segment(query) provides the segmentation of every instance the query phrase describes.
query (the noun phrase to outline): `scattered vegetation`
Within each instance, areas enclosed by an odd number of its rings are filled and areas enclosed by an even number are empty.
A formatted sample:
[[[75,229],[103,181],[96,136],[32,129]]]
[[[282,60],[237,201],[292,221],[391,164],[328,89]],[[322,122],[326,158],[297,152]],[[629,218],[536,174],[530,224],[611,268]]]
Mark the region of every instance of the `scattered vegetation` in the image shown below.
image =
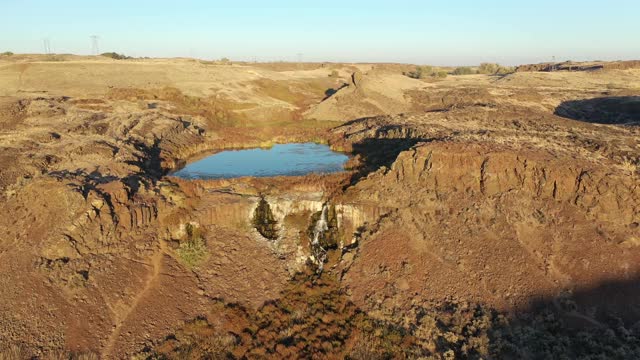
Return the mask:
[[[499,75],[504,75],[509,74],[515,72],[515,67],[506,67],[496,63],[481,63],[477,70],[471,67],[466,66],[458,67],[453,70],[452,75],[467,75],[476,74]]]
[[[65,360],[98,360],[99,356],[93,353],[79,353],[69,352],[61,350],[52,352],[43,357],[36,356],[29,351],[22,347],[17,345],[12,345],[5,348],[0,348],[0,360],[13,360],[32,359],[36,359]]]
[[[496,63],[482,63],[478,68],[478,73],[480,74],[499,75],[503,75],[515,72],[515,67],[506,67]]]
[[[296,91],[292,88],[290,84],[285,81],[281,81],[263,78],[253,82],[259,92],[273,98],[286,102],[295,104],[304,102],[306,96],[304,93]]]
[[[215,60],[208,61],[206,60],[200,60],[200,63],[206,65],[232,65],[233,63],[229,58],[225,57]]]
[[[64,61],[64,58],[61,56],[54,54],[50,54],[43,58],[43,61],[50,62],[59,62]]]
[[[469,75],[477,73],[470,67],[465,67],[467,66],[463,67],[457,67],[457,68],[453,70],[452,75]]]
[[[14,53],[10,51],[6,51],[1,53],[0,52],[0,56],[13,56],[14,54]]]
[[[132,59],[132,57],[127,56],[123,54],[121,54],[114,52],[105,52],[107,53],[103,53],[100,55],[106,57],[111,58],[117,60],[121,60]]]
[[[26,359],[30,357],[28,352],[21,347],[16,345],[12,345],[5,348],[0,349],[0,360],[9,360],[22,359]]]
[[[203,237],[200,228],[190,223],[187,223],[186,228],[186,237],[180,244],[176,252],[177,252],[180,261],[189,268],[193,268],[196,267],[206,260],[209,254]]]
[[[350,302],[335,279],[327,274],[317,277],[309,273],[297,274],[279,299],[268,302],[255,311],[236,304],[217,302],[206,316],[187,323],[157,346],[140,354],[140,358],[152,359],[179,358],[239,359],[246,358],[291,358],[397,359],[522,359],[623,359],[640,358],[640,338],[636,332],[615,321],[602,327],[574,330],[565,324],[557,310],[545,309],[521,319],[511,319],[481,305],[451,300],[440,302],[416,304],[409,309],[385,310],[387,321],[367,315]]]
[[[446,78],[448,75],[449,74],[445,71],[443,70],[439,70],[435,73],[435,77],[440,78]]]
[[[219,96],[204,98],[186,95],[182,93],[179,89],[171,87],[165,87],[158,89],[147,89],[121,88],[111,89],[107,95],[107,99],[133,101],[146,100],[161,100],[171,102],[173,107],[170,111],[175,114],[184,115],[201,116],[206,119],[209,129],[219,126],[227,126],[233,124],[235,120],[243,120],[242,116],[236,114],[233,110],[237,105]]]
[[[478,73],[481,74],[493,74],[497,73],[500,67],[501,66],[495,63],[482,63],[478,68]]]
[[[329,278],[320,278],[307,274],[298,274],[279,300],[268,302],[255,311],[237,304],[227,304],[220,302],[213,307],[207,317],[187,324],[164,342],[146,354],[148,359],[161,358],[211,358],[215,359],[266,358],[325,358],[343,354],[349,340],[354,331],[355,323],[363,320],[362,315],[346,298],[339,289],[335,281]],[[230,334],[234,340],[229,344],[226,340]],[[398,346],[390,348],[401,350]]]
[[[416,69],[413,71],[405,72],[404,75],[408,76],[408,77],[416,79],[420,79],[424,78],[426,74],[431,72],[432,71],[430,66],[416,66]]]
[[[434,78],[447,78],[447,72],[442,70],[437,70],[430,66],[416,66],[416,69],[414,71],[406,72],[403,74],[411,78],[417,79]]]
[[[639,172],[640,166],[640,159],[625,158],[622,163],[622,166],[624,170],[633,174]]]
[[[252,223],[256,230],[263,236],[268,239],[272,240],[276,240],[278,237],[278,229],[277,222],[272,212],[269,204],[264,197],[261,197],[259,202],[254,212]]]
[[[225,57],[215,60],[199,60],[200,63],[204,65],[233,65],[233,63],[229,58]]]

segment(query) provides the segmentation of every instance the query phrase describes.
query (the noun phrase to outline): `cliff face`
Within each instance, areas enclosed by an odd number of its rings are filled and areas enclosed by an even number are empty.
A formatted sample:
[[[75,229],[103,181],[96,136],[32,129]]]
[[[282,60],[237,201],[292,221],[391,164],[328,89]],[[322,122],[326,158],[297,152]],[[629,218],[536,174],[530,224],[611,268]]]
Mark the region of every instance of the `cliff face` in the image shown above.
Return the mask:
[[[368,201],[392,210],[375,225],[366,230],[354,257],[343,261],[343,282],[356,303],[380,317],[388,318],[399,309],[408,309],[414,304],[441,298],[473,299],[505,311],[524,309],[538,302],[552,301],[562,294],[567,294],[615,279],[634,279],[639,273],[638,225],[640,221],[640,191],[638,174],[614,161],[582,154],[576,146],[570,161],[556,153],[556,146],[541,146],[541,142],[524,139],[517,145],[483,140],[475,134],[460,133],[444,140],[435,136],[440,130],[414,118],[388,118],[364,119],[337,132],[356,150],[363,146],[362,160],[371,162],[370,172],[346,190],[342,197],[351,201]],[[624,305],[638,293],[628,289],[602,298],[585,298],[578,302],[581,311],[597,310],[598,314],[615,313],[631,321],[640,320],[640,314]],[[369,156],[388,142],[410,146],[389,164],[382,156]],[[507,128],[500,136],[511,137]],[[463,122],[453,126],[463,127]]]
[[[585,160],[576,160],[569,164],[544,152],[533,150],[514,151],[494,144],[442,143],[435,142],[428,144],[419,144],[409,151],[401,153],[391,167],[384,175],[386,179],[395,179],[395,183],[418,187],[440,194],[463,192],[470,197],[481,196],[492,198],[505,194],[515,192],[536,200],[572,204],[578,209],[596,220],[626,226],[637,220],[639,215],[638,192],[635,176],[621,169],[616,169],[616,163],[598,163]],[[363,183],[357,186],[367,186]]]

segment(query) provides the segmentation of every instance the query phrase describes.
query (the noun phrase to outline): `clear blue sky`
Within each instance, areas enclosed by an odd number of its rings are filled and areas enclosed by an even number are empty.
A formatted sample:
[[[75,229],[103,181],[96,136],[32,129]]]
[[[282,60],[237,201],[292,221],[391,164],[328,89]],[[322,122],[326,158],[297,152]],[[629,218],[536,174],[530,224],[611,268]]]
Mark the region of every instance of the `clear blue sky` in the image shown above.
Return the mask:
[[[89,54],[91,50],[90,35],[100,35],[99,51],[114,51],[133,56],[167,57],[189,56],[207,59],[226,57],[237,60],[295,60],[300,52],[306,61],[400,62],[460,65],[489,61],[509,64],[548,61],[554,56],[559,60],[589,60],[640,59],[640,0],[528,0],[524,2],[513,0],[460,0],[418,1],[400,0],[370,1],[236,0],[216,1],[194,0],[167,1],[129,0],[0,0],[0,51],[12,51],[16,53],[43,53],[43,39],[49,37],[52,51],[59,53]]]

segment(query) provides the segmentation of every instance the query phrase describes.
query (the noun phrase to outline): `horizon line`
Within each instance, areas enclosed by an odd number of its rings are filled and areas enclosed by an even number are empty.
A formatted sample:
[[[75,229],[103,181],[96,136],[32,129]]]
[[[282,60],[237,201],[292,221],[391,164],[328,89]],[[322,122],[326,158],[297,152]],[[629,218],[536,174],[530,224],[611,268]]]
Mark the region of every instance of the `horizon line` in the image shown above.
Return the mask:
[[[212,59],[189,56],[171,56],[167,57],[145,56],[132,56],[127,59],[112,59],[116,61],[129,60],[191,60],[208,61],[213,62],[226,60],[232,63],[255,64],[281,63],[290,64],[360,64],[364,65],[375,64],[398,65],[432,66],[441,67],[471,67],[487,63],[494,64],[504,64],[499,62],[485,61],[471,64],[439,65],[435,65],[429,63],[383,61],[334,61],[330,60],[318,61],[296,61],[283,59],[275,60],[236,60],[226,57]],[[526,65],[549,64],[576,63],[612,63],[619,62],[640,61],[640,58],[622,58],[614,60],[606,60],[596,59],[573,61],[575,60],[553,61],[529,62],[518,63],[510,66],[516,67]],[[91,58],[95,58],[102,57],[107,59],[111,59],[103,54],[118,53],[114,51],[109,51],[98,54],[56,53],[15,53],[8,51],[4,52],[12,54],[4,57],[9,58],[13,56],[73,56]],[[4,54],[0,53],[0,57]]]

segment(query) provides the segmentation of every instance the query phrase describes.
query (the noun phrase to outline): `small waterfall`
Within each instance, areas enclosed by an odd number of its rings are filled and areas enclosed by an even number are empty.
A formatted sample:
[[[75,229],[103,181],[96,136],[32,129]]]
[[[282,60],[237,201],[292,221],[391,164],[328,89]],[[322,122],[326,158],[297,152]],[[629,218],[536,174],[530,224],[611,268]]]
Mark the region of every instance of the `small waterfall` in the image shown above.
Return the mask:
[[[322,210],[321,211],[321,215],[315,225],[314,234],[313,244],[319,244],[319,238],[322,233],[328,230],[327,212],[328,208],[326,204],[323,204]]]
[[[324,232],[329,230],[328,225],[327,215],[328,207],[326,203],[322,207],[321,214],[315,225],[313,232],[313,238],[311,246],[311,259],[318,267],[317,271],[322,273],[324,261],[326,260],[327,252],[320,244],[319,238]]]

